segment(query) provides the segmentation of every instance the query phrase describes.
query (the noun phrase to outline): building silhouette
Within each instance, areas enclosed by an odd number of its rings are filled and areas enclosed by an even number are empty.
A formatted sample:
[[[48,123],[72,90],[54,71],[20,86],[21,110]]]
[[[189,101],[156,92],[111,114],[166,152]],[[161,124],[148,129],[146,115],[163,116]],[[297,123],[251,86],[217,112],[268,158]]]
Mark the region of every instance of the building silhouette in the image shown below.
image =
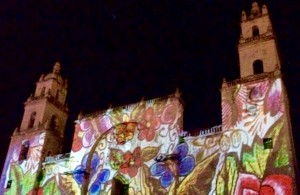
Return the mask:
[[[241,17],[241,34],[238,46],[240,70],[240,78],[233,81],[223,80],[221,91],[222,117],[222,124],[206,129],[200,129],[193,132],[183,131],[183,105],[179,90],[168,96],[150,100],[142,100],[136,103],[100,111],[86,115],[80,114],[75,122],[75,132],[70,153],[60,155],[68,110],[66,105],[67,83],[60,75],[60,63],[55,63],[52,73],[42,75],[37,83],[35,93],[28,98],[20,128],[15,130],[12,136],[1,178],[0,187],[0,194],[237,194],[297,194],[296,163],[289,113],[288,99],[280,69],[281,65],[277,48],[276,40],[266,5],[260,7],[254,2],[249,16],[243,11]]]

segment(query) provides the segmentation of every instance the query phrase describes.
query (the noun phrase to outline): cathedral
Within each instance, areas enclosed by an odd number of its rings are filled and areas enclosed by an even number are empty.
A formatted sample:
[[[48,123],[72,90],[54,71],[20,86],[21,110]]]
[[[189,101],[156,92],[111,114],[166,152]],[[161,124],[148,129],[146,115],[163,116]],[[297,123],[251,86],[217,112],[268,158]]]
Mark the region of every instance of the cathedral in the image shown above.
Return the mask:
[[[23,118],[20,127],[13,132],[1,176],[0,187],[0,194],[40,194],[74,194],[78,195],[93,194],[131,195],[162,194],[182,195],[207,194],[213,195],[271,194],[290,195],[299,193],[296,177],[297,170],[287,94],[281,73],[281,65],[275,36],[266,5],[260,6],[254,1],[249,14],[242,10],[240,25],[241,33],[237,47],[239,58],[240,78],[232,81],[223,80],[221,88],[222,124],[192,134],[183,128],[183,112],[184,108],[179,89],[173,94],[155,99],[141,101],[127,105],[108,109],[85,115],[79,114],[76,120],[71,152],[61,155],[68,110],[66,102],[68,83],[60,74],[61,64],[56,62],[51,73],[41,76],[37,82],[35,92],[25,102]]]

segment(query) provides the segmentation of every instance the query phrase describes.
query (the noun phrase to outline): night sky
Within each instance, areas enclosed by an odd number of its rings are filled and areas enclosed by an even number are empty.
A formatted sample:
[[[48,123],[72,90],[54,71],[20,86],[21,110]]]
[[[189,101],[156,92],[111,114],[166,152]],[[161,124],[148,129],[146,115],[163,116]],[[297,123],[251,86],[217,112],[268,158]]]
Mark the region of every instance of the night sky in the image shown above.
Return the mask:
[[[69,80],[68,96],[67,100],[70,112],[66,133],[66,142],[63,152],[70,152],[74,123],[80,111],[87,113],[109,108],[110,103],[113,107],[140,101],[142,97],[149,99],[172,94],[179,87],[185,104],[184,130],[190,130],[209,127],[221,124],[220,90],[223,77],[230,81],[239,77],[237,46],[240,32],[240,15],[243,8],[249,16],[252,0],[185,0],[181,1],[163,0],[126,0],[105,0],[91,3],[87,1],[78,2],[64,0],[42,1],[30,1],[2,0],[0,4],[0,104],[1,145],[0,166],[2,166],[13,130],[20,125],[23,113],[23,104],[35,88],[35,84],[42,73],[50,73],[55,62],[60,60],[62,67],[62,75]],[[299,94],[300,68],[300,1],[266,1],[258,1],[259,5],[266,4],[270,13],[277,39],[282,62],[282,71],[288,91],[295,144],[300,152],[299,132],[300,120],[296,117],[300,115]]]

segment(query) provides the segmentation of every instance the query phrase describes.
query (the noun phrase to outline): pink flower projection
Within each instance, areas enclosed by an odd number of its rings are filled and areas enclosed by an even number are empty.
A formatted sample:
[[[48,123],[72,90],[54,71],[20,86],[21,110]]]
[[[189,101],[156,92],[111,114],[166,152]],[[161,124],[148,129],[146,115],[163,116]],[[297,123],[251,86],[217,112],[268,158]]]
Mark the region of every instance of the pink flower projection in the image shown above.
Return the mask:
[[[183,111],[179,101],[177,101],[171,100],[170,103],[165,106],[162,112],[160,117],[161,121],[162,124],[166,124],[168,125],[168,129],[171,130],[177,128],[177,129],[181,129],[182,128],[178,126],[178,122],[179,123],[181,122],[179,121],[182,116],[182,113]]]
[[[110,129],[112,126],[109,116],[105,115],[89,120],[83,120],[79,125],[75,125],[75,130],[72,149],[75,152],[79,151],[82,147],[86,148],[92,145],[101,132],[102,133]]]
[[[280,80],[275,80],[273,84],[268,93],[268,98],[266,104],[266,111],[269,111],[271,115],[271,116],[275,116],[278,112],[283,112],[283,109],[281,101],[282,101],[282,90],[281,83],[278,81]]]
[[[132,139],[133,137],[135,128],[129,124],[138,124],[138,139],[141,140],[151,141],[155,139],[156,131],[160,128],[161,124],[169,125],[169,128],[174,129],[177,123],[179,118],[181,117],[180,106],[178,101],[171,101],[166,104],[156,104],[150,107],[146,108],[146,105],[144,103],[138,104],[128,116],[128,113],[116,111],[110,115],[106,114],[100,116],[92,119],[81,120],[79,124],[75,126],[75,132],[73,142],[72,150],[75,152],[79,151],[82,147],[87,148],[91,146],[95,141],[100,134],[112,128],[114,123],[116,126],[117,139],[118,144],[124,144],[124,142]],[[125,125],[120,125],[120,122],[130,123],[128,124],[125,130],[121,128]]]
[[[155,136],[155,132],[160,126],[160,119],[156,115],[153,108],[151,107],[150,107],[146,109],[147,110],[143,113],[143,117],[141,123],[140,123],[138,128],[139,132],[138,137],[141,141],[142,140],[146,139],[147,141],[151,141],[153,140]]]
[[[282,115],[283,111],[282,103],[283,99],[282,94],[282,88],[281,84],[280,79],[276,79],[272,81],[264,81],[257,83],[242,84],[233,89],[235,90],[234,96],[230,97],[224,96],[222,102],[222,121],[223,129],[227,130],[231,129],[240,128],[246,130],[251,139],[249,139],[248,144],[252,144],[252,141],[257,134],[261,138],[266,134],[270,126]]]
[[[262,182],[254,175],[242,173],[240,173],[239,176],[236,187],[235,191],[235,195],[292,195],[292,179],[290,176],[284,175],[270,175],[265,178]]]
[[[180,106],[178,101],[172,101],[171,103],[166,105],[161,115],[161,122],[164,124],[172,124],[177,121],[178,118],[181,117],[181,106]]]
[[[137,176],[138,170],[142,165],[143,161],[142,163],[141,153],[141,149],[142,148],[138,147],[137,148],[136,147],[132,153],[129,151],[125,152],[123,156],[124,161],[121,165],[120,167],[120,171],[125,174],[127,174],[131,177]]]
[[[78,123],[77,125],[76,123],[75,128],[74,136],[73,140],[72,151],[76,152],[80,150],[82,147],[82,138],[80,134],[80,132],[82,132]]]
[[[82,139],[82,143],[83,147],[87,147],[91,146],[98,134],[97,130],[92,126],[92,122],[91,120],[88,120],[81,122],[80,126],[83,133]]]

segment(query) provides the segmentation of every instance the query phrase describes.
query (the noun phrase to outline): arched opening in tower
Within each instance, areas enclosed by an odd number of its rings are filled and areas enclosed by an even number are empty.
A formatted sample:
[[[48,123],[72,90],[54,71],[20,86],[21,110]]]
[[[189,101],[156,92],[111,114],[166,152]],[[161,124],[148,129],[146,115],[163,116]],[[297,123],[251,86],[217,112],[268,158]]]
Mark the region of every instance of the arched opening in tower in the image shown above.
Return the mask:
[[[59,96],[59,90],[57,90],[56,93],[55,99],[58,100]]]
[[[252,29],[252,36],[255,37],[259,36],[259,30],[258,26],[253,26]]]
[[[263,61],[259,60],[255,60],[257,61],[254,61],[253,66],[253,73],[255,74],[259,74],[264,72],[263,65]]]
[[[50,123],[50,129],[54,129],[53,130],[57,129],[57,118],[54,114],[51,118]]]
[[[45,94],[45,92],[46,88],[44,86],[41,91],[41,96],[44,96]]]
[[[29,141],[25,140],[27,141],[24,141],[21,147],[20,153],[19,156],[19,161],[24,160],[28,159],[27,158],[28,153],[29,149]]]
[[[28,124],[28,128],[33,128],[36,116],[36,112],[33,112],[30,117],[29,123]]]

